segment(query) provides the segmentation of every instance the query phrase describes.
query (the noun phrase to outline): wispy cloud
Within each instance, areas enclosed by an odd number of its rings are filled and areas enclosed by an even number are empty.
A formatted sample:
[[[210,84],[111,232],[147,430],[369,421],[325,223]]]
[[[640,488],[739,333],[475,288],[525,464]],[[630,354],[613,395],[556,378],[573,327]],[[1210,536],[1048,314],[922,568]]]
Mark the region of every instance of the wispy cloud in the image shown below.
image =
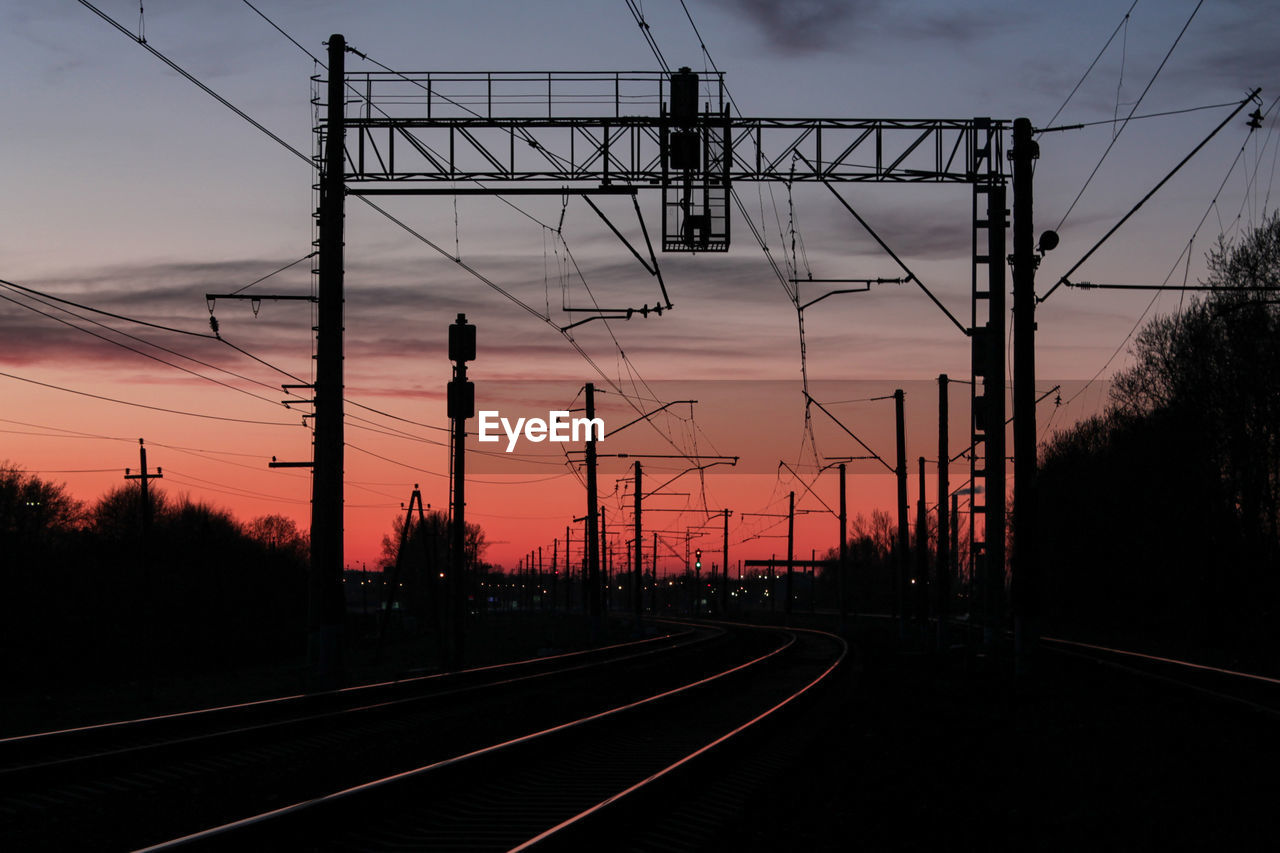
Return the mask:
[[[854,19],[879,12],[882,3],[878,0],[739,0],[718,0],[723,6],[746,15],[759,30],[769,46],[783,54],[799,54],[816,52],[833,48],[849,37]]]
[[[716,0],[721,7],[744,16],[758,29],[766,44],[778,53],[794,56],[847,48],[852,43],[870,41],[890,32],[895,38],[909,38],[921,41],[942,41],[961,44],[994,37],[1018,23],[1023,17],[1004,8],[998,12],[989,9],[964,8],[923,9],[914,4],[908,9],[878,0]]]

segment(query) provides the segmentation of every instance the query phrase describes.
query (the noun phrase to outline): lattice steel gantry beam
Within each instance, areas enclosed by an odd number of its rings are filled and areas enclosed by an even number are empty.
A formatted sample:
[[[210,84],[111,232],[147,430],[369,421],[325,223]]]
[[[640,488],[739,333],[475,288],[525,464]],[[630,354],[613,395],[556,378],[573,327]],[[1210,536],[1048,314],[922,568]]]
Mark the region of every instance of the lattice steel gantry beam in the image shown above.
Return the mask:
[[[974,338],[973,488],[986,496],[984,541],[977,548],[993,565],[987,573],[1001,589],[1005,527],[1004,418],[1005,335],[1003,309],[1006,278],[1005,138],[1013,123],[989,118],[955,119],[759,118],[732,116],[721,73],[696,75],[685,68],[673,74],[658,72],[381,72],[350,74],[343,77],[343,179],[349,195],[421,194],[636,193],[644,188],[661,190],[664,251],[711,252],[729,249],[731,190],[736,181],[774,181],[835,184],[864,182],[969,184],[973,189],[972,325],[964,333]],[[323,149],[328,123],[316,128]],[[992,588],[997,608],[1002,590]]]
[[[348,143],[347,177],[354,185],[400,183],[471,181],[527,181],[656,184],[664,178],[662,117],[503,118],[348,118],[348,127],[355,138]],[[699,124],[705,135],[727,138],[731,156],[726,173],[731,181],[974,183],[976,139],[974,120],[930,120],[804,118],[791,119],[708,116]],[[537,147],[518,137],[525,130],[537,141]]]

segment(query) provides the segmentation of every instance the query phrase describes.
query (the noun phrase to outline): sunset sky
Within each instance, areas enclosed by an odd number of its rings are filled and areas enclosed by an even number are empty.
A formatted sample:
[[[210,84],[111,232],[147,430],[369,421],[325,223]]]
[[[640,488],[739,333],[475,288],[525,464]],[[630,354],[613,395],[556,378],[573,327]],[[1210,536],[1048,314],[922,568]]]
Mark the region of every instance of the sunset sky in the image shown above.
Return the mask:
[[[167,490],[226,507],[242,519],[277,511],[309,525],[309,472],[267,469],[268,459],[310,459],[310,432],[278,386],[295,380],[211,338],[205,293],[237,290],[312,252],[313,171],[78,2],[17,0],[0,11],[4,115],[5,204],[0,205],[0,279],[121,315],[206,336],[184,335],[81,312],[107,329],[0,287],[0,458],[62,483],[87,502],[121,484],[142,436]],[[731,509],[732,560],[785,552],[785,519],[742,514],[785,512],[791,489],[804,510],[824,509],[808,489],[823,458],[864,453],[815,409],[812,441],[805,431],[796,312],[738,212],[728,255],[659,255],[674,310],[657,317],[589,323],[570,332],[591,364],[554,327],[572,322],[562,303],[637,306],[657,300],[655,283],[579,198],[517,198],[445,197],[386,199],[385,208],[533,309],[533,315],[361,204],[348,203],[346,229],[346,564],[370,563],[416,481],[433,507],[447,504],[446,328],[461,311],[478,327],[479,356],[471,366],[479,406],[528,417],[581,406],[581,383],[597,383],[607,424],[619,424],[701,382],[699,401],[606,441],[600,451],[740,455],[739,474],[722,467],[676,479],[651,506],[692,511],[646,518],[682,557],[685,529],[700,525],[701,509]],[[1046,257],[1036,280],[1042,293],[1217,124],[1254,87],[1262,87],[1263,128],[1251,134],[1241,113],[1075,276],[1090,281],[1147,284],[1196,282],[1220,233],[1230,240],[1269,211],[1278,149],[1272,105],[1280,89],[1273,3],[1204,1],[1147,93],[1142,93],[1198,4],[1150,0],[1113,2],[998,3],[687,0],[688,9],[743,115],[765,117],[1027,118],[1045,127],[1117,27],[1121,30],[1053,124],[1097,122],[1138,115],[1220,106],[1130,122],[1074,208],[1074,200],[1120,125],[1044,134],[1036,174],[1036,232],[1060,225],[1061,245]],[[253,4],[317,57],[331,32],[377,61],[400,71],[658,70],[626,3],[264,0]],[[969,378],[969,342],[914,285],[830,298],[804,314],[808,372],[843,421],[884,458],[893,458],[892,402],[866,399],[906,388],[912,506],[917,456],[936,456],[936,375]],[[149,2],[142,17],[147,42],[298,150],[312,152],[311,59],[243,2]],[[1046,433],[1102,406],[1106,377],[1127,364],[1124,341],[1141,317],[1177,309],[1182,294],[1061,289],[1039,308],[1038,387],[1064,383],[1061,409],[1049,397],[1038,412]],[[969,315],[969,188],[856,184],[842,192],[957,316]],[[490,561],[510,567],[585,512],[585,491],[558,448],[540,445],[513,471],[478,464],[468,486],[468,517],[486,528]],[[789,200],[799,236],[798,273],[818,278],[896,276],[902,273],[821,186],[747,185],[737,187],[776,258],[790,260]],[[217,302],[222,337],[285,372],[310,381],[313,314],[305,302]],[[679,0],[637,3],[669,64],[710,67]],[[851,465],[851,510],[893,509],[893,482],[877,461]],[[835,519],[816,511],[797,521],[798,557],[835,545]],[[630,520],[629,497],[616,461],[600,481],[611,527]],[[305,260],[245,292],[310,294],[310,261]],[[952,453],[967,445],[967,385],[952,386]],[[106,0],[94,5],[137,34],[138,3]],[[628,199],[600,202],[631,237],[640,234]],[[677,460],[652,460],[646,490],[688,467]],[[661,231],[656,192],[639,194],[650,234]],[[812,488],[834,508],[836,476],[825,472]],[[115,344],[31,311],[32,306],[111,340]],[[565,274],[566,245],[585,278]],[[715,532],[694,544],[719,555]],[[378,70],[352,54],[347,71]]]

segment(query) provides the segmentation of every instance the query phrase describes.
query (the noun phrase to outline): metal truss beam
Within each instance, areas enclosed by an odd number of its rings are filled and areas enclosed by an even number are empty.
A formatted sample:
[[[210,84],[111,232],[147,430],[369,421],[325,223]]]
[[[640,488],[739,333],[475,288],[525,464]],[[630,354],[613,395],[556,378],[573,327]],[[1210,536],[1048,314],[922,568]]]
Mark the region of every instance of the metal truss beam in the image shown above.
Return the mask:
[[[549,117],[382,117],[348,118],[347,179],[352,184],[429,184],[442,181],[525,182],[588,182],[599,185],[659,186],[663,179],[663,131],[673,126],[664,116]],[[1003,132],[1003,121],[911,119],[752,118],[702,114],[699,124],[705,133],[727,140],[732,152],[727,173],[728,181],[975,183],[990,132]]]

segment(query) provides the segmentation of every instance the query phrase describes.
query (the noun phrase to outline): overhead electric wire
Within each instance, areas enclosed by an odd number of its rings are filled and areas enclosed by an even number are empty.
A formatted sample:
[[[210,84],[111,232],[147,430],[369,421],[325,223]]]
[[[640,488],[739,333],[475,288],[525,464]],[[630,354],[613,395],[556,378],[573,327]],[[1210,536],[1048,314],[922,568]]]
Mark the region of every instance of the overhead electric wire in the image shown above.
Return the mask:
[[[203,333],[164,325],[104,310],[0,278],[0,285],[41,300],[56,302],[86,311],[137,325],[178,334],[220,342],[251,359],[287,377],[299,382],[303,381],[289,372],[232,343],[217,333]],[[174,355],[187,359],[204,366],[268,388],[276,387],[162,346],[66,310],[73,316]]]
[[[63,438],[83,441],[87,439],[117,442],[136,446],[137,438],[103,435],[58,427],[0,418],[0,422],[30,427],[34,430],[44,430],[44,432],[12,430],[0,430],[3,433],[37,436],[45,438]],[[264,454],[209,449],[175,445],[153,440],[148,446],[183,453],[210,462],[256,471],[263,471],[262,465],[250,465],[228,459],[216,458],[220,456],[229,456],[262,460]],[[309,479],[310,475],[296,474],[276,469],[270,476],[303,479]]]
[[[0,471],[9,471],[24,474],[37,474],[41,475],[58,474],[114,473],[118,473],[119,468],[97,469],[31,469],[15,466],[0,466]]]
[[[1148,192],[1135,204],[1098,240],[1090,248],[1044,295],[1036,298],[1037,305],[1043,302],[1064,283],[1069,283],[1069,277],[1078,269],[1149,200],[1170,180],[1249,103],[1258,95],[1259,89],[1253,89],[1246,98],[1238,103],[1235,110],[1222,121],[1189,153]]]
[[[283,147],[304,161],[312,170],[316,167],[311,157],[299,151],[223,97],[143,40],[136,37],[127,29],[87,0],[77,0],[81,5],[87,8],[131,40],[149,52],[177,73]]]
[[[239,418],[187,411],[139,403],[86,392],[28,378],[5,372],[0,372],[0,376],[27,383],[80,396],[128,406],[177,415],[227,422],[275,426],[298,426],[294,423],[278,422]]]
[[[0,294],[0,298],[99,339],[189,374],[274,405],[281,405],[280,401],[267,398],[209,376],[202,374],[86,329],[33,307]],[[204,361],[79,315],[64,308],[59,308],[72,316],[136,341],[209,368],[272,390],[277,387]],[[56,297],[31,288],[0,280],[0,285],[12,287],[26,294],[34,294],[59,302],[75,305],[84,310],[109,316],[123,321],[142,324],[173,331],[183,331],[153,324]],[[439,427],[400,417],[349,399],[350,404],[385,417],[430,429],[448,431],[443,427]],[[226,343],[247,356],[291,378],[302,381],[292,374],[221,338],[208,335],[198,335]],[[403,437],[424,441],[430,441],[407,433],[399,433]],[[356,417],[348,413],[347,417]]]
[[[314,251],[302,257],[268,273],[253,281],[231,292],[231,296],[237,295],[250,288],[272,277],[293,267],[302,262],[318,255],[318,251]]]
[[[1209,215],[1217,206],[1218,199],[1245,152],[1248,142],[1247,136],[1224,176],[1187,243],[1185,249],[1181,252],[1162,282],[1162,286],[1167,283],[1183,260],[1184,252],[1189,263],[1189,255],[1194,241]],[[1164,290],[1157,290],[1131,329],[1106,361],[1083,387],[1065,401],[1068,405],[1085,392],[1112,363],[1135,333]],[[1266,114],[1270,113],[1280,101],[1280,95],[1267,108]]]
[[[275,500],[294,503],[304,503],[309,502],[309,498],[305,500],[275,495],[271,495],[238,486],[205,479],[187,472],[174,469],[170,466],[166,466],[164,476],[166,480],[172,479],[176,482],[182,481],[171,476],[176,474],[178,477],[193,480],[205,486],[221,487],[225,490],[247,496],[268,500]],[[182,483],[186,485],[194,485],[190,483]]]
[[[569,334],[567,328],[560,328],[551,320],[549,312],[541,314],[527,304],[476,271],[463,261],[459,253],[451,254],[361,195],[366,203],[440,254],[458,264],[480,280],[533,315],[553,326],[606,381],[617,392],[621,394],[621,388],[597,366]],[[634,386],[636,379],[652,394],[652,389],[638,375],[605,317],[563,235],[564,204],[562,206],[560,227],[553,229],[515,204],[498,195],[498,199],[545,229],[544,234],[548,231],[556,235],[568,261],[572,264],[598,313],[616,348],[625,364]],[[519,129],[519,134],[523,140],[535,148],[554,165],[563,165],[563,159],[544,148],[527,130]],[[425,88],[421,83],[360,52],[363,59],[421,88]],[[480,114],[445,97],[446,100],[475,115]],[[680,449],[670,437],[657,430],[676,449]],[[379,112],[386,114],[380,107]],[[480,181],[474,182],[483,186]],[[439,93],[431,93],[441,97]]]
[[[1115,124],[1126,121],[1133,121],[1187,114],[1195,112],[1223,108],[1236,105],[1238,101],[1232,101],[1164,111],[1133,116],[1123,119],[1114,118],[1066,125],[1044,127],[1035,129],[1036,134],[1081,129],[1104,125]]]
[[[572,336],[559,329],[549,317],[544,317],[537,311],[459,258],[454,256],[366,197],[356,196],[359,200],[443,256],[452,260],[465,271],[512,302],[557,330],[592,368],[625,399],[620,387],[603,371]],[[183,77],[260,131],[295,156],[307,163],[309,168],[314,171],[319,167],[312,158],[294,147],[202,82],[152,46],[138,40],[128,30],[87,0],[77,0],[83,5],[127,37],[147,50]],[[673,448],[681,449],[672,442]],[[379,65],[375,60],[369,60]]]
[[[0,278],[0,284],[13,289],[94,313],[131,323],[183,335],[213,340],[217,339],[216,335],[167,326],[118,314],[60,297]]]
[[[649,26],[635,0],[625,0],[626,4],[659,65],[665,73],[670,74],[670,69],[651,31]]]
[[[245,4],[284,37],[314,61],[318,66],[325,67],[324,63],[290,35],[270,18],[262,12],[248,0],[242,0]]]
[[[451,432],[450,428],[426,423],[399,416],[358,402],[349,398],[347,398],[346,403],[390,419],[407,423],[429,429],[446,432]]]
[[[0,422],[67,434],[62,436],[52,435],[46,437],[84,438],[124,442],[135,445],[138,439],[120,436],[111,436],[91,433],[54,426],[0,418]],[[229,451],[219,451],[164,444],[153,442],[151,446],[178,450],[195,451],[252,458],[261,458],[261,454],[253,454]]]
[[[1063,225],[1110,153],[1119,137],[1124,130],[1163,69],[1196,15],[1205,0],[1199,0],[1157,68],[1147,83],[1142,92],[1134,103],[1128,116],[1116,131],[1112,139],[1069,207],[1054,230],[1061,231]]]
[[[58,297],[39,290],[0,279],[0,286],[12,288],[42,304],[47,300],[74,306],[82,310],[107,316],[127,322],[219,341],[288,377],[301,381],[298,377],[232,344],[219,336],[192,333],[172,327],[163,326]],[[0,298],[99,339],[192,375],[275,405],[281,405],[278,401],[261,396],[165,360],[71,323],[26,304],[0,294]],[[271,390],[277,387],[177,351],[59,307],[63,311],[74,317],[148,346]],[[353,400],[346,400],[350,404],[385,417],[426,428],[447,431],[447,428],[427,424],[398,416]],[[306,259],[305,257],[280,269],[285,269]],[[403,437],[419,438],[402,432]]]
[[[1116,36],[1126,24],[1139,0],[1134,0],[1109,38],[1061,105],[1046,124],[1051,125],[1063,111],[1100,60]]]
[[[103,341],[193,376],[276,406],[279,402],[255,393],[166,360],[160,357],[75,324],[0,293],[0,299],[10,302],[59,323]],[[117,330],[112,331],[182,358],[186,358],[216,370],[222,370],[199,360]],[[261,385],[265,384],[236,374],[231,374],[251,382]],[[89,322],[95,322],[86,318],[78,317]]]

